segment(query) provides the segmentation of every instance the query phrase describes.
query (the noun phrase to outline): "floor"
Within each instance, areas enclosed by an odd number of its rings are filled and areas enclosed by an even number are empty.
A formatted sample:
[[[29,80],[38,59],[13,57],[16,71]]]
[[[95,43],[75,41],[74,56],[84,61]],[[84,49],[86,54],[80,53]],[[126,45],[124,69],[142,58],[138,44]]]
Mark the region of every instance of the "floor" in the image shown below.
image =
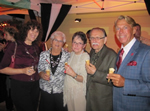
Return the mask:
[[[0,111],[7,111],[5,106],[5,102],[1,102],[0,105]],[[38,111],[38,109],[36,110]],[[14,111],[16,111],[15,109]]]

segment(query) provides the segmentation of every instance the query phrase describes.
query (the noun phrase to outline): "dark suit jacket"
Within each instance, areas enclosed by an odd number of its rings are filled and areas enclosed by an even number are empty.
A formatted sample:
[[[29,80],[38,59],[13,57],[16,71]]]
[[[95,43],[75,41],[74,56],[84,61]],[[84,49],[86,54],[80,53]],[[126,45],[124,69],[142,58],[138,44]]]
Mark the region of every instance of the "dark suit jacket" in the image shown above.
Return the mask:
[[[119,74],[125,78],[125,80],[124,87],[114,87],[113,92],[113,105],[114,111],[150,111],[150,47],[144,44],[143,44],[136,40],[136,41],[124,59],[118,71],[117,72],[117,68],[115,73]]]
[[[100,51],[100,55],[97,61],[96,65],[96,69],[97,69],[94,75],[92,75],[88,74],[87,81],[87,106],[86,111],[111,111],[113,110],[112,105],[112,97],[113,93],[112,88],[112,84],[107,81],[106,77],[109,72],[109,68],[114,68],[115,66],[116,59],[117,55],[113,50],[109,48],[104,45],[102,49]],[[92,58],[94,55],[94,50],[92,50],[90,54]]]

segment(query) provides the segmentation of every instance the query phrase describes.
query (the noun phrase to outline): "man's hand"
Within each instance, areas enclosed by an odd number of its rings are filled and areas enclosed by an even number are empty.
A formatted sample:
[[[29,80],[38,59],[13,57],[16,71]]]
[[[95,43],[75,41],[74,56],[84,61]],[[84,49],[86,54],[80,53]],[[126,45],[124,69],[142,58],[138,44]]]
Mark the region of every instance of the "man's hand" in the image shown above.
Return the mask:
[[[96,71],[96,67],[92,64],[90,63],[88,66],[86,63],[86,69],[87,73],[93,75]]]
[[[124,87],[125,78],[123,77],[119,74],[107,74],[107,79],[111,79],[114,85],[118,87]]]

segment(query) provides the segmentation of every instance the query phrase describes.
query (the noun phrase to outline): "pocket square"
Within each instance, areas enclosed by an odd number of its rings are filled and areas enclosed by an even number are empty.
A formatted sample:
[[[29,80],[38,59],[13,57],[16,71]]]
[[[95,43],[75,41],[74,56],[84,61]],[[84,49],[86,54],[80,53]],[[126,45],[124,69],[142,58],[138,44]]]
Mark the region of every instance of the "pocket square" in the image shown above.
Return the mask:
[[[137,64],[137,62],[135,61],[131,61],[126,65],[129,66],[136,66]]]

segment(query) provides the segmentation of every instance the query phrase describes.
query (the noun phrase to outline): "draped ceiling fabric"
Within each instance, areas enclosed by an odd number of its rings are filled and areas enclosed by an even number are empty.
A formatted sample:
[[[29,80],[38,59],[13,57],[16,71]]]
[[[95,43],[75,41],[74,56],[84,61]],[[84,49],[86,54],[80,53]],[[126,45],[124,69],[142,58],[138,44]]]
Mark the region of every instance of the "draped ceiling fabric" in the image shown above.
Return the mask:
[[[12,3],[13,0],[0,0],[0,4],[2,4],[8,6],[19,8],[30,9],[30,0],[14,0],[14,3],[13,1]]]
[[[51,34],[55,31],[56,31],[63,21],[68,13],[72,5],[55,4],[47,4],[41,3],[41,21],[43,29],[43,36],[42,40],[43,42],[48,40],[49,39]]]
[[[36,20],[36,17],[33,11],[34,10],[29,9],[28,11],[30,19],[32,20]]]
[[[147,8],[147,10],[150,16],[150,0],[144,0]]]

